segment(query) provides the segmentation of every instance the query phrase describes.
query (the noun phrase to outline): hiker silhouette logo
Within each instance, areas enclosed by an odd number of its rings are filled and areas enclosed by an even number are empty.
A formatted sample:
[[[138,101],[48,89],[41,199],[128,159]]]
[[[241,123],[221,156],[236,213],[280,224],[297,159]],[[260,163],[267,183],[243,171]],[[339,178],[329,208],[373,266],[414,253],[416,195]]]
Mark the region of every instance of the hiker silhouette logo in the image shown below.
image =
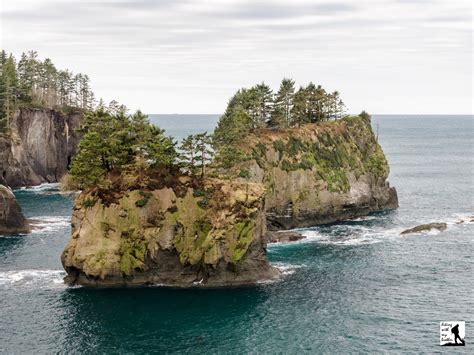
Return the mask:
[[[444,321],[440,323],[440,345],[445,346],[465,346],[465,339],[464,341],[465,334],[465,321]]]

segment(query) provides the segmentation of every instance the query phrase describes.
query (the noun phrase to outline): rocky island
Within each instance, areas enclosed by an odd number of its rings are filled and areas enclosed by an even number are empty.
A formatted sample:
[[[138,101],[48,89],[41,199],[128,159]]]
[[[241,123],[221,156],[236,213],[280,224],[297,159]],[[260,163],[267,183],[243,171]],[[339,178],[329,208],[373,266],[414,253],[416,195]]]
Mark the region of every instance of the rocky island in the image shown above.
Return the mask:
[[[206,133],[186,138],[178,149],[170,138],[165,136],[163,131],[149,124],[147,118],[139,112],[129,116],[124,108],[100,108],[86,116],[81,141],[70,171],[70,181],[83,191],[75,202],[72,223],[72,237],[62,255],[61,260],[68,274],[66,281],[71,284],[94,286],[131,286],[157,284],[179,287],[241,285],[277,278],[279,273],[266,259],[267,230],[280,230],[332,222],[399,206],[396,191],[387,182],[389,170],[386,159],[371,128],[369,115],[349,116],[343,114],[339,97],[311,84],[295,92],[285,93],[285,79],[274,99],[263,84],[247,89],[239,90],[231,100],[211,139]],[[292,94],[291,110],[285,110],[285,97]],[[321,99],[312,107],[305,104],[314,96]]]

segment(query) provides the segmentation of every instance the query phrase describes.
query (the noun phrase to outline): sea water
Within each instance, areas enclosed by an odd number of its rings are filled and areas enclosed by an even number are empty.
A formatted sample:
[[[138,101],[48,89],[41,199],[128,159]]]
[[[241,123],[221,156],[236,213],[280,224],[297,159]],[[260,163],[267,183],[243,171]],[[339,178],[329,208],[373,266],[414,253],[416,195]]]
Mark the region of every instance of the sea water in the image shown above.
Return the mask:
[[[93,289],[65,286],[61,280],[65,276],[59,257],[70,236],[70,220],[73,197],[59,193],[58,185],[50,184],[14,191],[27,217],[38,219],[44,228],[29,235],[0,237],[0,352],[11,353],[233,353],[336,353],[359,352],[439,352],[439,321],[466,320],[466,347],[461,351],[472,352],[474,344],[474,287],[473,264],[474,222],[456,223],[474,214],[474,121],[472,116],[375,115],[372,123],[390,164],[390,183],[398,189],[400,207],[397,211],[377,213],[351,221],[305,229],[305,240],[291,244],[279,244],[268,246],[269,261],[283,271],[284,277],[280,282],[264,283],[251,287],[220,289],[170,289],[159,287],[135,289]],[[212,130],[217,121],[218,115],[150,115],[153,121],[179,140],[188,134]],[[433,221],[449,223],[446,231],[400,236],[402,229]]]

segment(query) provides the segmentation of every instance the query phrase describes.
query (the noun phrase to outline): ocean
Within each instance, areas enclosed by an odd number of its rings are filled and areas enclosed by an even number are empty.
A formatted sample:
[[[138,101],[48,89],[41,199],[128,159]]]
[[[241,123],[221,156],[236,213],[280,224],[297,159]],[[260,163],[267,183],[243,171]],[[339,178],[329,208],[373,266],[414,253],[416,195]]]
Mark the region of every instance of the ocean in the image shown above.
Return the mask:
[[[460,220],[468,220],[474,213],[474,120],[472,116],[374,115],[372,122],[391,167],[390,183],[398,189],[400,207],[397,211],[377,213],[351,221],[304,229],[305,240],[291,244],[276,244],[268,247],[268,259],[286,274],[281,281],[240,288],[216,289],[172,289],[157,287],[134,289],[93,289],[65,286],[61,280],[64,276],[59,257],[70,236],[71,196],[61,194],[55,184],[16,190],[15,193],[27,216],[41,220],[45,228],[28,235],[0,237],[0,353],[21,353],[270,353],[439,352],[439,321],[466,321],[466,346],[455,350],[472,354],[474,343],[474,285],[473,268],[474,222],[456,223]],[[150,115],[151,120],[179,140],[188,134],[213,130],[218,115]],[[447,231],[404,236],[398,233],[407,228],[432,221],[447,222]]]

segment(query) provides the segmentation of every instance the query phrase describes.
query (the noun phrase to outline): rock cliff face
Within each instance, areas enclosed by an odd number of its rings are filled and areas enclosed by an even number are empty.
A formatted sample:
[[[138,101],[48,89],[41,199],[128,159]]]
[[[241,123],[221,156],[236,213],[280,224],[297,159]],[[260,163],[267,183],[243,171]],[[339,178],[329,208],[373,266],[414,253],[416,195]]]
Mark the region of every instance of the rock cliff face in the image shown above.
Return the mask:
[[[48,109],[20,108],[16,112],[10,124],[11,134],[10,138],[0,137],[0,182],[12,187],[16,187],[37,185],[46,182],[57,182],[67,171],[69,162],[75,151],[79,138],[75,130],[79,125],[82,117],[81,113],[67,115]]]
[[[167,188],[151,191],[128,191],[114,203],[109,204],[88,193],[81,194],[76,201],[72,220],[73,236],[63,253],[61,260],[68,274],[66,281],[73,284],[100,286],[117,286],[159,284],[178,286],[191,286],[195,284],[210,286],[250,284],[259,280],[275,278],[279,273],[267,263],[265,251],[266,243],[264,237],[266,231],[264,211],[264,190],[262,184],[227,182],[216,180],[209,180],[202,189],[197,190],[190,187],[175,189]]]
[[[28,222],[22,213],[21,208],[17,202],[14,195],[10,189],[0,184],[0,235],[13,234],[23,233],[27,233],[31,230]]]
[[[389,172],[389,166],[372,130],[369,118],[357,116],[335,121],[306,125],[300,128],[295,128],[282,131],[268,131],[258,132],[246,139],[245,153],[248,158],[233,173],[245,176],[251,181],[263,183],[266,188],[266,209],[267,225],[270,230],[287,229],[317,225],[355,217],[386,209],[394,209],[398,207],[398,200],[395,188],[389,186],[387,179]]]

